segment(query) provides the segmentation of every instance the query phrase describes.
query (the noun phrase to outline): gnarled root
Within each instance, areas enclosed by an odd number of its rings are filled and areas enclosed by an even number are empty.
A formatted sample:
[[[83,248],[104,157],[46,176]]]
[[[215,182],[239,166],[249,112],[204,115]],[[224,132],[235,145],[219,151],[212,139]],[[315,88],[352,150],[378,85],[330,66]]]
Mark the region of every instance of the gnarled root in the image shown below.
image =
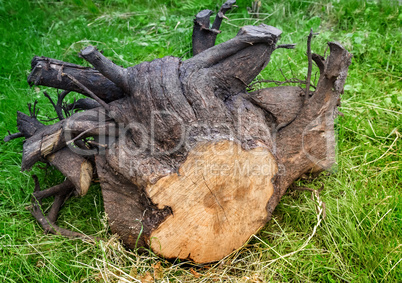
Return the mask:
[[[74,191],[74,186],[71,181],[67,180],[60,184],[52,187],[45,190],[41,190],[37,176],[33,175],[35,186],[34,192],[32,198],[32,206],[31,213],[35,218],[44,230],[45,233],[52,233],[52,234],[65,236],[71,238],[77,238],[94,239],[87,235],[62,228],[56,225],[57,216],[62,206],[68,198],[70,198]],[[55,196],[54,202],[47,215],[46,216],[42,207],[42,200],[51,196]]]

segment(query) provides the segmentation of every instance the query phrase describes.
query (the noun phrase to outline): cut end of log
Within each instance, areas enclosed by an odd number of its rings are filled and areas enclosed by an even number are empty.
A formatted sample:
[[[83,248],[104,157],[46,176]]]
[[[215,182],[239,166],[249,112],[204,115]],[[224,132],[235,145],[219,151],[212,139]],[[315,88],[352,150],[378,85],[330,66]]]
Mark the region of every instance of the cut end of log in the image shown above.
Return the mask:
[[[266,25],[267,24],[261,24],[258,26],[250,26],[252,25],[242,27],[238,33],[238,36],[243,35],[247,35],[255,37],[267,38],[271,38],[275,37],[278,38],[282,33],[282,31],[274,27]]]
[[[245,242],[265,224],[268,216],[267,209],[267,204],[274,191],[272,180],[278,170],[277,163],[273,155],[265,147],[258,147],[248,151],[243,149],[237,144],[231,141],[221,141],[221,142],[201,144],[191,151],[177,174],[167,176],[147,188],[147,192],[153,202],[157,204],[159,209],[170,207],[172,212],[149,237],[150,247],[156,252],[166,258],[173,258],[190,259],[198,263],[205,263],[219,260],[241,247]]]
[[[211,16],[213,13],[214,12],[208,9],[206,9],[201,11],[196,15],[196,20]],[[209,17],[208,20],[209,22]]]
[[[81,55],[85,56],[90,54],[95,51],[96,51],[96,48],[92,46],[89,46],[87,47],[81,51]]]

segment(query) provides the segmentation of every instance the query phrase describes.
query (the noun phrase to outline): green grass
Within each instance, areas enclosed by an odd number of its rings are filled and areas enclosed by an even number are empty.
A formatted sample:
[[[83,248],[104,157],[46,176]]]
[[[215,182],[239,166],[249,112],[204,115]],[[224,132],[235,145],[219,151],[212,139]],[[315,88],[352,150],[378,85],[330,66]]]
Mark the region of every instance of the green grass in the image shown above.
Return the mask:
[[[401,41],[402,13],[397,1],[323,1],[319,2],[295,0],[281,1],[263,1],[259,19],[249,17],[245,6],[251,6],[251,1],[238,1],[239,8],[227,14],[230,20],[224,22],[218,41],[222,42],[234,36],[239,28],[246,24],[267,23],[283,30],[282,43],[298,43],[296,50],[279,50],[275,52],[269,65],[258,78],[281,79],[279,68],[288,76],[304,77],[307,71],[306,48],[306,37],[311,27],[321,34],[313,40],[312,51],[323,55],[327,41],[339,41],[354,55],[342,100],[341,110],[345,115],[337,120],[338,164],[336,172],[331,175],[323,174],[308,186],[318,189],[321,182],[326,185],[320,196],[326,207],[326,219],[317,218],[317,205],[308,192],[291,191],[284,197],[267,226],[242,249],[225,260],[205,268],[181,262],[169,263],[149,253],[139,255],[124,249],[116,238],[108,233],[99,186],[93,186],[89,194],[81,199],[70,200],[61,212],[59,223],[63,227],[110,239],[109,241],[92,243],[44,234],[27,209],[33,189],[32,173],[38,174],[43,188],[59,183],[64,178],[52,169],[42,170],[37,166],[30,172],[20,172],[22,141],[0,142],[0,281],[13,282],[115,282],[119,280],[144,277],[148,271],[153,277],[156,263],[161,261],[164,282],[172,281],[281,282],[398,282],[402,282],[402,169],[401,152],[402,142]],[[127,66],[169,55],[186,58],[190,56],[193,15],[203,8],[217,9],[220,3],[211,0],[203,1],[139,1],[117,0],[100,1],[84,0],[56,1],[0,1],[0,137],[16,130],[16,110],[27,112],[27,104],[39,100],[40,118],[47,119],[55,116],[48,102],[41,92],[47,88],[29,88],[26,81],[33,55],[41,55],[79,64],[86,63],[76,55],[80,49],[90,44],[98,46],[110,58],[120,65]],[[193,275],[191,268],[201,275]]]

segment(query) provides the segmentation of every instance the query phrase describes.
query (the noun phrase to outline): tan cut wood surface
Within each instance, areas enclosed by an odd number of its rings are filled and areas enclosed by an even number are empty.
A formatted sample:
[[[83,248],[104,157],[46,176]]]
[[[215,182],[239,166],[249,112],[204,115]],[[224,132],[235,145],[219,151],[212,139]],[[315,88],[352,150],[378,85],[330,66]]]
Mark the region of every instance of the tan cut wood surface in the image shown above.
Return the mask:
[[[90,161],[79,155],[74,153],[68,148],[65,148],[53,154],[47,156],[47,160],[60,171],[64,173],[67,178],[73,183],[77,195],[82,196],[86,195],[90,187],[93,175],[93,167]]]
[[[167,217],[150,236],[150,245],[152,249],[162,256],[169,258],[191,259],[199,263],[209,262],[219,260],[244,244],[252,234],[256,232],[266,223],[267,213],[266,206],[273,193],[272,179],[278,170],[276,160],[266,147],[261,146],[248,151],[241,148],[236,142],[228,141],[203,143],[197,146],[190,152],[186,160],[179,169],[179,173],[167,176],[159,180],[156,184],[148,186],[147,191],[151,199],[161,209],[167,206],[171,207],[173,214]]]

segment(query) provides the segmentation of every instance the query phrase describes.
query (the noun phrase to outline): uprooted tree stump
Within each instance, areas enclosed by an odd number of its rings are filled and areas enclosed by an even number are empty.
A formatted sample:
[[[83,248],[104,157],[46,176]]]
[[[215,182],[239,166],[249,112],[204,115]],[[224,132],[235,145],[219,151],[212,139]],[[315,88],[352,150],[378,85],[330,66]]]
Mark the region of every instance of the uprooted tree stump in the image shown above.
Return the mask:
[[[247,92],[247,87],[269,62],[271,54],[279,47],[289,48],[293,45],[276,45],[282,31],[268,25],[244,26],[232,40],[213,46],[224,14],[236,1],[226,1],[210,29],[210,10],[201,11],[196,17],[193,35],[194,57],[184,61],[174,57],[166,57],[127,68],[118,67],[91,45],[80,52],[80,56],[93,65],[94,69],[43,57],[35,57],[32,62],[32,71],[28,79],[29,84],[49,86],[64,90],[55,103],[46,92],[61,121],[53,125],[45,126],[35,118],[35,109],[28,115],[18,112],[18,133],[8,136],[7,140],[24,136],[26,140],[23,146],[22,170],[28,170],[38,161],[50,163],[66,176],[66,181],[59,185],[42,191],[36,178],[32,213],[46,231],[74,237],[83,235],[56,226],[57,215],[62,204],[72,195],[85,195],[94,177],[99,178],[102,190],[104,205],[112,232],[117,233],[129,248],[148,247],[165,258],[189,259],[201,263],[219,260],[240,247],[270,219],[272,213],[289,186],[303,174],[322,171],[331,167],[334,162],[335,148],[334,123],[351,56],[339,43],[329,42],[330,55],[326,58],[310,53],[311,32],[309,36],[307,53],[309,65],[305,87],[293,86],[281,86]],[[71,105],[63,105],[63,99],[71,90],[89,96]],[[310,91],[311,67],[313,60],[319,68],[320,76],[314,91]],[[55,195],[54,203],[47,216],[42,210],[41,199]],[[86,110],[71,114],[75,109]]]

